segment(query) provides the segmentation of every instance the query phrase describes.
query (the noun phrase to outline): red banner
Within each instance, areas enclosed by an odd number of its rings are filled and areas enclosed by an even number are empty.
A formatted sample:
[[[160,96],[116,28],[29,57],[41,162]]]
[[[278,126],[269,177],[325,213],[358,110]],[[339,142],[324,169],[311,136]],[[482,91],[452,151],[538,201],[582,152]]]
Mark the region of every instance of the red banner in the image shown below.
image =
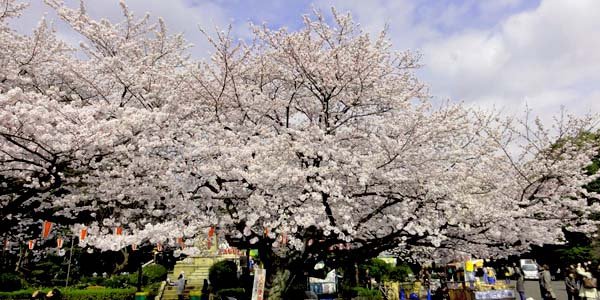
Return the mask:
[[[53,223],[48,221],[44,221],[43,224],[42,234],[42,238],[44,239],[48,238],[49,234],[50,234]]]
[[[80,232],[79,238],[81,242],[82,241],[85,240],[87,236],[87,227],[86,229],[85,227],[81,229]]]
[[[33,249],[35,245],[36,240],[35,239],[33,240],[29,240],[28,243],[28,248],[29,250],[33,250]]]
[[[58,249],[62,248],[64,240],[63,239],[59,237],[58,239],[57,237],[57,247]]]
[[[123,229],[120,225],[119,227],[116,227],[115,230],[115,234],[118,235],[122,235],[123,233]]]

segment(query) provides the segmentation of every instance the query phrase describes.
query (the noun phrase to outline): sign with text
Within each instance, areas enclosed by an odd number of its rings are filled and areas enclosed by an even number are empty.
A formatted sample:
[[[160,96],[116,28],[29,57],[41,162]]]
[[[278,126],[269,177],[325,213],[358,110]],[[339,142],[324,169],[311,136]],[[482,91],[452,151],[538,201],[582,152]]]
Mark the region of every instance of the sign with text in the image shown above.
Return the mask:
[[[254,273],[254,281],[251,300],[263,300],[264,294],[264,289],[266,278],[266,270],[261,268],[255,268]]]

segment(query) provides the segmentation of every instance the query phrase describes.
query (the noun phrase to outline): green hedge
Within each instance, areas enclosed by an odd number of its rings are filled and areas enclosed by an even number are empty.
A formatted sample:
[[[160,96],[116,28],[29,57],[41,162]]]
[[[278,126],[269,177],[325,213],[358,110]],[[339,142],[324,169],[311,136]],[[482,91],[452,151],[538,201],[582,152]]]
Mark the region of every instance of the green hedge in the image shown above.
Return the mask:
[[[60,289],[64,300],[106,300],[129,299],[133,299],[136,291],[134,288],[128,289],[95,288],[85,289],[86,290],[72,289],[64,289]],[[0,299],[22,300],[28,300],[36,289],[25,289],[27,290],[22,290],[10,292],[0,292]],[[46,288],[41,290],[46,293],[51,289]]]
[[[217,294],[218,298],[222,299],[225,297],[232,297],[238,299],[245,299],[246,297],[246,293],[244,289],[242,288],[230,288],[226,289],[222,289],[217,292]]]

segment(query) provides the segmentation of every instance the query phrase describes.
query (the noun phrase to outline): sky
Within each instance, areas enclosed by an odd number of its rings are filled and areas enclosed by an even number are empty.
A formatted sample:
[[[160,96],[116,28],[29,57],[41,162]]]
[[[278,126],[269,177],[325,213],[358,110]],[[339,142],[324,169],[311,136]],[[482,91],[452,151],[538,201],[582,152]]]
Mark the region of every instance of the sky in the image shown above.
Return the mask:
[[[235,36],[243,40],[251,37],[248,23],[265,24],[273,28],[285,27],[291,30],[300,28],[303,14],[310,14],[313,9],[328,11],[333,7],[340,12],[349,12],[365,31],[375,34],[388,25],[389,37],[395,49],[400,51],[409,50],[422,53],[422,67],[416,75],[427,84],[434,101],[464,102],[468,105],[489,109],[494,108],[510,115],[523,115],[527,108],[546,122],[551,122],[552,116],[560,114],[562,108],[575,115],[600,112],[600,0],[345,0],[304,1],[281,0],[126,0],[127,6],[140,17],[147,12],[153,17],[162,17],[171,32],[183,32],[187,40],[196,46],[191,50],[196,58],[209,56],[210,48],[197,27],[212,30],[232,25]],[[57,18],[55,13],[40,0],[31,0],[31,4],[23,16],[11,24],[17,31],[30,33],[42,16],[53,21],[60,36],[75,45],[82,39]],[[122,15],[117,0],[85,0],[87,11],[92,17],[118,21]],[[67,6],[78,7],[78,1],[66,0]]]

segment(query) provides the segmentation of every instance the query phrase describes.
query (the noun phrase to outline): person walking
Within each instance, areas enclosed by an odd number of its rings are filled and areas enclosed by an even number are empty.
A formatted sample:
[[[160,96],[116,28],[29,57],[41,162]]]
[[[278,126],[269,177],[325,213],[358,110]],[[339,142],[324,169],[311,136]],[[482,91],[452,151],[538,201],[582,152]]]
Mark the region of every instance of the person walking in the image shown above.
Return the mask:
[[[520,269],[516,269],[515,267],[515,275],[517,276],[516,281],[516,289],[520,297],[520,300],[526,300],[525,291],[524,281],[524,277],[522,272]]]
[[[178,300],[182,300],[184,299],[184,295],[183,294],[185,289],[185,285],[186,283],[185,278],[183,272],[178,276],[176,283],[175,282],[176,287],[176,291],[178,298]]]
[[[540,280],[540,286],[544,288],[543,289],[544,293],[542,294],[542,298],[548,300],[556,299],[556,295],[552,286],[552,283],[549,265],[545,264],[542,266],[542,270]],[[542,291],[542,288],[539,289]]]

